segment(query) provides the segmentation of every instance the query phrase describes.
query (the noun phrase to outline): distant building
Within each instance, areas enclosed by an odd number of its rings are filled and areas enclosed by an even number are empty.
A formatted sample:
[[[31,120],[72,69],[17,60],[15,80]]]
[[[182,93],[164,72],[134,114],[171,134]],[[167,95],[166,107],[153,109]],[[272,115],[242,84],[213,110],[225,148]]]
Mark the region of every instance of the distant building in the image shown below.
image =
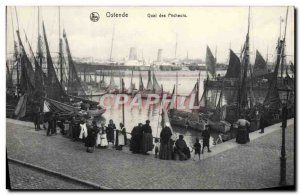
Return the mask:
[[[135,47],[131,47],[130,49],[129,56],[129,61],[132,60],[137,60],[137,51]]]
[[[162,60],[162,52],[163,50],[162,49],[158,49],[157,62],[161,62]]]

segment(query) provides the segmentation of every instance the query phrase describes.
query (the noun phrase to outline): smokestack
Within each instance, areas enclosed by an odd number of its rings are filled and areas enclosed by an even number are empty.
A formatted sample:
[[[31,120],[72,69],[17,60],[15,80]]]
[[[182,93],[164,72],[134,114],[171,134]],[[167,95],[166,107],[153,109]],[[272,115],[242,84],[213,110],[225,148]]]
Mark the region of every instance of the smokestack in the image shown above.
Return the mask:
[[[160,62],[162,61],[162,49],[158,49],[157,61]]]
[[[130,50],[129,56],[129,60],[137,60],[137,51],[135,47],[131,47]]]

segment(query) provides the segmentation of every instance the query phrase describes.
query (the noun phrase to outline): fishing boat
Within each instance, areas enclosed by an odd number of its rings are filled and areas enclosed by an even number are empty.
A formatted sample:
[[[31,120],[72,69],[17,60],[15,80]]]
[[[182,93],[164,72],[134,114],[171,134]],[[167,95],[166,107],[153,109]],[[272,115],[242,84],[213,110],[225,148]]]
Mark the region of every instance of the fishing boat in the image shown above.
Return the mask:
[[[187,129],[193,129],[198,131],[202,131],[205,129],[205,125],[208,123],[207,118],[208,117],[201,115],[200,117],[198,110],[190,110],[186,109],[182,110],[177,109],[177,105],[175,108],[171,108],[168,112],[168,115],[170,119],[170,123],[175,126],[181,127]],[[195,106],[199,106],[199,101],[198,97],[199,91],[199,84],[198,79],[197,81],[194,86],[194,87],[190,93],[186,98],[184,104],[186,105],[189,103],[188,100],[191,101],[191,97],[194,97],[194,101],[193,105]],[[175,101],[176,103],[177,101],[177,96]]]
[[[229,63],[227,71],[224,77],[218,77],[214,80],[206,80],[207,83],[204,84],[209,88],[219,88],[223,87],[228,88],[233,88],[237,87],[238,80],[240,76],[241,70],[241,63],[239,57],[230,49],[229,59]]]
[[[111,73],[110,82],[106,90],[107,93],[110,94],[118,94],[120,91],[118,84],[117,86],[116,83],[112,74]]]
[[[142,99],[146,99],[150,96],[154,94],[159,96],[161,99],[165,95],[167,99],[171,99],[172,97],[170,93],[168,92],[163,91],[163,90],[162,86],[159,85],[156,78],[154,71],[151,77],[151,72],[149,69],[148,74],[148,81],[147,86],[145,89],[142,84],[142,79],[140,75],[140,79],[139,92],[136,93],[139,94],[140,94]]]
[[[23,83],[20,87],[21,97],[15,111],[15,117],[20,119],[30,115],[32,106],[38,104],[41,108],[43,110],[44,105],[48,105],[49,111],[54,112],[62,116],[69,116],[73,114],[77,114],[79,112],[84,113],[85,111],[75,106],[71,100],[65,89],[67,82],[63,78],[62,64],[60,64],[60,82],[55,70],[50,52],[46,34],[45,26],[43,21],[42,30],[43,28],[44,48],[46,51],[46,56],[47,74],[43,72],[41,67],[43,59],[41,45],[42,39],[38,29],[39,42],[38,40],[38,60],[37,60],[28,40],[25,32],[24,32],[35,66],[34,70],[25,50],[18,29],[17,32],[18,40],[21,51],[21,71],[22,69],[20,84]],[[66,48],[68,56],[69,68],[69,72],[72,72],[68,76],[70,84],[72,76],[79,86],[81,85],[77,75],[76,70],[71,68],[73,63],[65,33],[63,34],[66,41]],[[59,58],[60,58],[59,63],[62,63],[62,54],[61,52]],[[103,113],[103,109],[98,107],[98,112]],[[67,90],[72,88],[72,85],[68,85]],[[60,52],[62,51],[61,45],[61,38],[60,41]],[[86,103],[87,99],[83,99],[82,102]]]
[[[132,71],[130,83],[130,85],[126,92],[126,94],[133,96],[138,93],[138,90],[136,88],[135,83],[133,83],[133,69]]]
[[[285,50],[286,32],[286,28],[287,24],[285,24],[285,29],[283,38],[279,37],[278,39],[277,46],[276,50],[277,49],[276,53],[277,55],[275,69],[273,73],[267,94],[263,103],[263,106],[262,111],[265,118],[269,125],[276,123],[281,121],[282,117],[281,114],[282,116],[281,110],[283,105],[282,104],[280,99],[280,95],[281,96],[285,94],[280,94],[279,89],[284,91],[287,90],[291,91],[291,92],[287,98],[288,102],[287,103],[288,114],[288,118],[294,117],[294,89],[293,85],[294,83],[291,79],[288,74],[287,74],[286,78],[282,79],[284,80],[284,86],[282,87],[278,86],[278,80],[279,66],[284,67],[285,59]],[[284,21],[287,21],[288,13],[288,7],[287,9],[286,16],[286,20]]]

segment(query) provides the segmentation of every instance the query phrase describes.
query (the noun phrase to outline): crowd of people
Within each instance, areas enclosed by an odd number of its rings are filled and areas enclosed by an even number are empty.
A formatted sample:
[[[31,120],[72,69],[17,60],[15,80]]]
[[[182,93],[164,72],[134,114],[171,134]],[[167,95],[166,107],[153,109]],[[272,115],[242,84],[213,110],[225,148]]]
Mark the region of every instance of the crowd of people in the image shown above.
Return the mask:
[[[107,125],[104,120],[99,127],[97,123],[94,119],[90,125],[85,118],[80,118],[73,116],[69,120],[69,127],[68,131],[65,131],[64,126],[65,120],[60,118],[57,113],[50,112],[42,118],[45,118],[44,122],[48,123],[48,127],[46,129],[44,123],[43,127],[47,130],[46,136],[57,135],[57,127],[59,127],[62,134],[70,138],[74,141],[81,141],[85,143],[86,151],[92,153],[96,148],[100,148],[104,149],[108,147],[110,143],[113,145],[116,150],[122,150],[124,145],[129,145],[131,153],[147,155],[154,149],[155,157],[164,160],[186,160],[191,158],[191,152],[194,152],[194,161],[197,156],[199,158],[207,147],[207,152],[211,152],[210,147],[210,133],[211,131],[209,125],[205,125],[205,129],[202,133],[202,146],[198,137],[192,147],[188,147],[183,135],[179,135],[177,140],[170,127],[170,123],[166,123],[165,127],[161,130],[159,138],[154,138],[152,135],[152,129],[149,120],[146,120],[145,124],[140,123],[132,129],[130,142],[127,138],[127,132],[123,123],[120,123],[118,129],[112,118]],[[249,132],[250,122],[242,116],[235,124],[239,127],[236,136],[236,142],[240,144],[244,144],[250,141]],[[265,121],[263,116],[258,116],[256,122],[257,129],[261,129],[260,133],[264,133]],[[38,120],[34,120],[35,130],[41,130]],[[36,116],[37,118],[41,116]]]
[[[154,138],[152,135],[152,129],[149,120],[145,120],[145,124],[140,123],[132,129],[130,143],[126,143],[128,142],[126,129],[123,123],[119,123],[119,129],[111,118],[106,126],[105,121],[102,121],[99,127],[96,120],[92,120],[91,124],[84,118],[80,118],[73,116],[68,120],[69,127],[68,131],[65,131],[65,120],[60,118],[57,113],[48,112],[44,119],[43,127],[46,131],[46,136],[57,135],[57,126],[63,135],[68,137],[73,141],[79,141],[84,143],[87,152],[92,153],[97,148],[105,149],[111,144],[117,150],[122,150],[124,145],[128,145],[131,152],[137,154],[149,155],[149,152],[154,150],[156,158],[167,160],[186,160],[191,158],[191,151],[194,151],[194,160],[197,155],[200,160],[200,153],[206,146],[210,153],[209,144],[210,135],[208,126],[202,135],[203,139],[203,149],[200,143],[198,137],[195,141],[195,143],[192,148],[189,148],[186,143],[183,135],[179,135],[178,140],[174,137],[168,122],[162,130],[159,138]],[[40,124],[34,120],[36,130],[41,130]]]
[[[164,160],[175,160],[177,159],[182,160],[186,160],[191,158],[191,151],[194,151],[194,161],[196,156],[198,156],[200,161],[201,145],[197,137],[195,143],[193,146],[192,150],[187,145],[183,135],[179,135],[179,137],[176,141],[171,130],[169,122],[167,123],[161,132],[159,138],[155,138],[154,142],[155,152],[155,157]],[[153,148],[152,142],[153,142],[151,126],[149,120],[147,120],[145,126],[140,123],[134,127],[131,133],[132,139],[131,137],[130,149],[132,153],[136,153],[147,154],[147,151],[151,151]],[[203,145],[207,147],[209,152],[212,152],[209,148],[209,143],[210,135],[208,126],[207,125],[203,135]],[[204,150],[204,146],[202,152],[202,154]],[[144,149],[147,148],[147,150]]]

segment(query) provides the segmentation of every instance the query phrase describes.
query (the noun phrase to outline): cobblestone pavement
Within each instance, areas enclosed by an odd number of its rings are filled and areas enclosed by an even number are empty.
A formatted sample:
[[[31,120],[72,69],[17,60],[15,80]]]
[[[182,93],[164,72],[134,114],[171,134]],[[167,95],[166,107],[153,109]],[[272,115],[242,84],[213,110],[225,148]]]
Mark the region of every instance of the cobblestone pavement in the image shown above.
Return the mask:
[[[30,168],[23,165],[17,164],[18,163],[9,162],[9,168],[11,187],[13,189],[26,189],[30,190],[35,189],[33,190],[46,189],[92,189],[91,187],[72,181],[65,179],[63,179],[60,177],[49,174],[42,171]]]
[[[98,149],[93,153],[86,153],[83,143],[74,142],[59,135],[49,137],[45,136],[45,131],[36,132],[29,127],[7,122],[7,145],[8,157],[29,163],[84,180],[99,184],[101,186],[117,189],[258,189],[278,186],[279,180],[281,131],[277,130],[262,137],[256,139],[247,144],[238,146],[200,161],[189,160],[184,162],[178,161],[167,161],[156,159],[151,155],[146,156],[127,152],[123,152],[110,149]],[[294,130],[292,125],[287,130],[286,140],[287,160],[287,183],[290,185],[294,184]],[[215,147],[223,147],[221,144]]]

